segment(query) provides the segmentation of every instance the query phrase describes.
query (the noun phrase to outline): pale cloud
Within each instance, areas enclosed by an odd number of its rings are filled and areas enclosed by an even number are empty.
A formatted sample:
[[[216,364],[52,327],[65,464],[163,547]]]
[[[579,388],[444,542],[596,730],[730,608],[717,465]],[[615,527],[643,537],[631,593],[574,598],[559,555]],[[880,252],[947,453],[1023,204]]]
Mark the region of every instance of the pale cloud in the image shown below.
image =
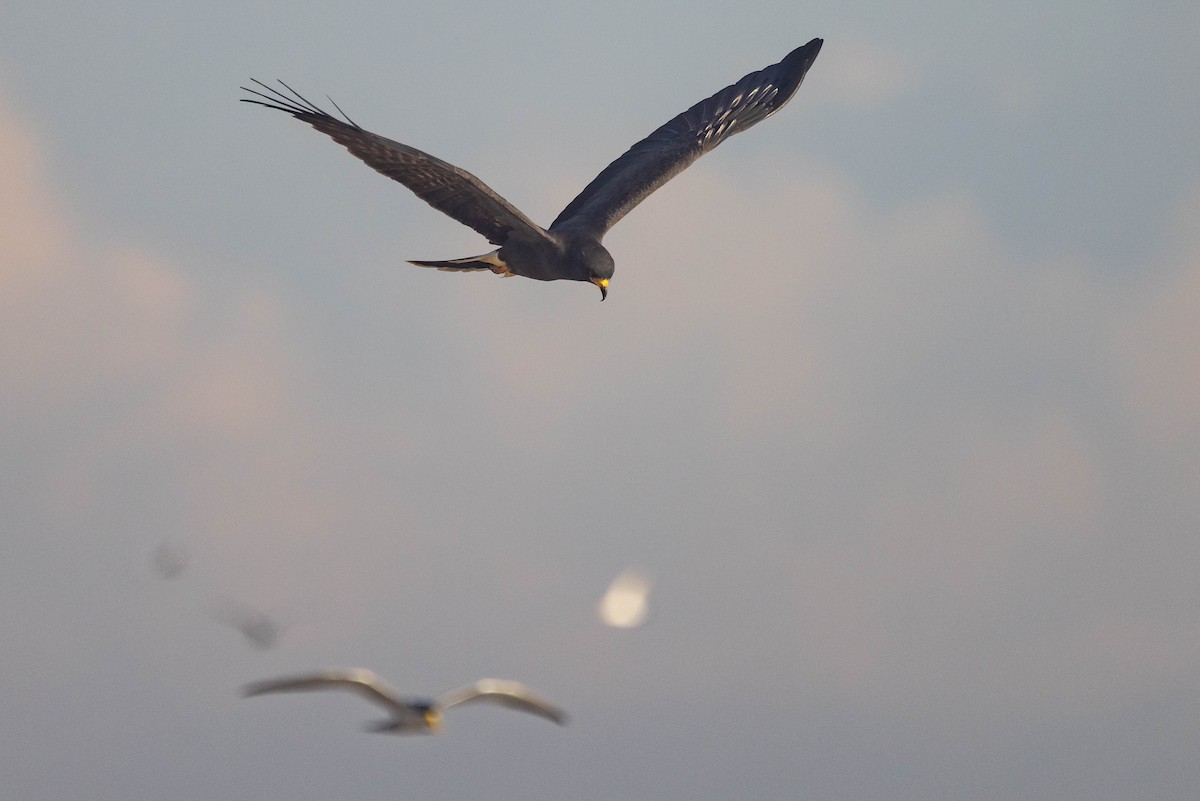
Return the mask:
[[[1167,251],[1165,264],[1152,266],[1148,271],[1151,280],[1131,293],[1119,325],[1115,331],[1113,347],[1117,364],[1123,376],[1130,411],[1135,415],[1140,430],[1156,442],[1165,445],[1184,443],[1193,451],[1200,440],[1200,239],[1196,233],[1195,221],[1200,213],[1200,190],[1196,190],[1181,205],[1178,222],[1171,230],[1174,245]]]
[[[807,549],[793,566],[796,617],[789,637],[805,655],[796,666],[808,679],[848,698],[928,702],[940,693],[973,707],[1071,710],[1109,704],[1128,687],[1147,687],[1182,670],[1197,647],[1195,634],[1154,617],[1120,616],[1088,604],[1106,594],[1084,567],[1107,558],[1114,486],[1125,480],[1108,443],[1122,417],[1099,426],[1096,417],[1127,396],[1136,419],[1174,433],[1195,433],[1200,364],[1189,370],[1200,337],[1196,259],[1189,248],[1170,247],[1170,263],[1145,271],[1153,277],[1130,309],[1125,286],[1071,255],[1023,264],[1008,254],[968,195],[956,193],[926,198],[884,213],[869,211],[845,184],[827,175],[811,181],[759,180],[760,195],[700,172],[664,201],[670,210],[628,221],[614,294],[654,319],[654,328],[615,327],[604,344],[627,355],[619,383],[634,385],[660,379],[654,365],[703,352],[713,394],[693,396],[692,404],[711,404],[711,422],[729,443],[802,442],[825,454],[872,439],[887,476],[856,489],[863,536],[842,547]],[[557,399],[544,407],[553,420],[571,418],[558,401],[584,395],[590,363],[564,339],[496,354],[494,395],[520,395],[526,376],[549,363],[553,377],[535,393]],[[1037,613],[1021,612],[1025,592],[1066,592],[1068,599]],[[897,430],[880,429],[877,414],[911,405],[914,416]],[[1062,589],[1038,588],[1042,561],[1064,571]],[[1182,225],[1172,240],[1190,243],[1191,229]],[[721,226],[688,226],[686,220],[714,220]]]
[[[42,157],[36,141],[10,114],[0,110],[0,370],[7,399],[39,411],[42,403],[60,404],[80,401],[85,393],[109,391],[169,360],[189,315],[194,292],[181,272],[152,255],[130,247],[85,246],[52,198],[42,171]]]
[[[1148,575],[1158,576],[1166,597],[1186,597],[1191,588],[1168,589],[1171,572],[1154,560],[1165,533],[1153,526],[1126,531],[1112,527],[1129,467],[1112,457],[1132,435],[1136,454],[1160,471],[1162,500],[1195,480],[1170,472],[1194,470],[1200,419],[1200,386],[1196,382],[1200,281],[1192,227],[1179,227],[1164,263],[1147,267],[1138,293],[1073,258],[1029,266],[1011,263],[978,226],[967,226],[965,252],[993,254],[988,269],[950,278],[956,260],[939,258],[937,245],[951,229],[938,221],[936,204],[902,227],[957,294],[952,309],[975,308],[978,316],[964,329],[940,313],[920,324],[946,326],[934,336],[910,338],[901,324],[896,357],[910,364],[921,348],[952,365],[954,330],[973,341],[964,379],[930,386],[929,404],[954,383],[961,394],[977,379],[981,393],[967,392],[968,403],[916,428],[929,442],[907,444],[911,459],[882,485],[861,487],[864,538],[801,558],[794,567],[798,640],[811,646],[805,667],[815,679],[868,703],[928,703],[936,695],[970,709],[1076,712],[1133,705],[1161,684],[1184,679],[1194,670],[1200,635],[1177,617],[1116,610],[1107,602],[1114,589],[1124,593]],[[1118,564],[1113,545],[1130,537],[1145,538],[1146,554]],[[926,293],[937,285],[911,262],[905,272]],[[1075,370],[1081,378],[1078,390],[1061,390]],[[877,230],[865,236],[876,243],[892,241]],[[1195,561],[1195,550],[1176,552],[1184,563]],[[992,385],[992,372],[1010,376]]]
[[[50,192],[43,178],[43,158],[36,139],[0,97],[0,150],[0,245],[3,249],[5,267],[3,281],[4,297],[9,297],[12,291],[22,291],[23,286],[36,278],[47,265],[62,261],[65,230],[57,218]]]
[[[877,107],[915,90],[920,83],[921,75],[916,59],[909,53],[890,48],[865,40],[828,40],[820,56],[820,77],[814,76],[804,88],[816,101],[829,101],[863,109]]]
[[[235,299],[229,322],[223,327],[219,338],[204,347],[188,351],[155,404],[162,436],[169,437],[174,432],[183,431],[235,440],[270,435],[280,428],[295,425],[296,411],[289,397],[294,389],[284,371],[286,359],[279,346],[285,334],[278,307],[273,298],[261,292],[244,292]]]
[[[999,527],[1006,536],[1027,536],[1031,531],[1044,538],[1079,538],[1086,540],[1093,536],[1104,509],[1100,462],[1087,437],[1078,431],[1074,422],[1058,411],[1046,418],[1023,421],[1019,426],[999,426],[984,432],[980,440],[964,456],[958,475],[959,486],[954,494],[961,499],[965,511],[964,520],[979,521],[977,533]]]
[[[687,200],[702,205],[695,217],[720,221],[716,226],[700,228],[684,242],[683,264],[717,264],[715,274],[697,278],[691,302],[695,316],[690,325],[694,336],[704,337],[713,367],[721,373],[713,414],[740,440],[754,441],[805,425],[822,437],[837,438],[844,430],[847,410],[840,395],[838,355],[829,348],[829,324],[842,316],[839,311],[847,299],[845,269],[856,261],[839,243],[854,242],[854,228],[865,216],[845,182],[821,174],[790,180],[783,176],[766,177],[765,185],[736,189],[713,177],[700,178]]]
[[[156,254],[121,242],[91,242],[54,198],[35,137],[7,108],[0,107],[0,373],[7,421],[16,429],[33,425],[46,432],[37,455],[41,471],[33,475],[49,526],[85,532],[127,487],[113,483],[112,463],[160,467],[141,492],[162,498],[141,500],[156,518],[179,528],[155,531],[153,537],[187,538],[212,586],[266,603],[294,603],[312,596],[312,583],[324,581],[319,571],[296,571],[297,562],[350,573],[338,533],[351,514],[319,468],[323,439],[315,433],[302,379],[289,371],[289,326],[275,296],[253,286],[225,286],[220,296],[204,295],[183,269]],[[347,630],[340,618],[362,596],[348,590],[330,604],[329,619],[319,614],[322,606],[309,607],[324,635]],[[275,558],[296,535],[304,539],[285,560]],[[376,591],[391,578],[381,574],[372,586]]]
[[[35,139],[0,108],[0,202],[14,213],[0,216],[4,236],[0,236],[0,304],[0,366],[6,391],[24,416],[44,415],[62,407],[74,407],[74,414],[95,404],[110,403],[126,415],[127,433],[148,431],[157,424],[159,437],[166,441],[182,432],[237,438],[295,416],[279,365],[285,361],[280,344],[286,334],[271,298],[250,288],[231,288],[221,333],[206,339],[198,289],[183,270],[157,255],[122,243],[89,242],[52,198]]]
[[[1147,618],[1115,623],[1090,601],[1099,588],[1079,572],[1100,546],[1098,524],[1105,507],[1100,486],[1102,466],[1085,441],[1059,420],[1036,420],[1015,430],[962,432],[964,441],[953,443],[936,491],[923,476],[894,476],[889,486],[864,488],[863,530],[846,543],[831,543],[796,560],[789,570],[796,614],[789,633],[804,656],[796,665],[807,680],[857,706],[975,709],[988,714],[1109,707],[1131,688],[1149,688],[1168,674],[1177,676],[1197,649],[1194,631],[1165,637],[1164,621]],[[1060,582],[1073,589],[1060,601],[1038,589],[1039,558],[1065,571]]]

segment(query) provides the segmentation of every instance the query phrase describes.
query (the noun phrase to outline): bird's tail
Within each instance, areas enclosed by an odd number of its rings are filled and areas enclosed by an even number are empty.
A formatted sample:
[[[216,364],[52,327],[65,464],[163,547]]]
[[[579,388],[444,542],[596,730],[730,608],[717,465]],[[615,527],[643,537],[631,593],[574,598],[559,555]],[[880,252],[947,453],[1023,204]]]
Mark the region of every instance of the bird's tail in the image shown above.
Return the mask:
[[[486,254],[459,259],[440,261],[432,261],[410,260],[409,263],[417,266],[433,268],[444,271],[472,271],[489,270],[499,275],[506,276],[513,275],[507,264],[499,257],[499,249]]]

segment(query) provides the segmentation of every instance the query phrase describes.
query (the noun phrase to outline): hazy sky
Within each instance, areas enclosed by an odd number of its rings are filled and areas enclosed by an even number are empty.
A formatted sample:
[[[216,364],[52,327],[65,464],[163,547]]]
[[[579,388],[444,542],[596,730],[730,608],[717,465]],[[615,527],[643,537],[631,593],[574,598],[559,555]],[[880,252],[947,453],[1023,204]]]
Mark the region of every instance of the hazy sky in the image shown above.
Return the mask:
[[[0,15],[0,799],[420,799],[427,801],[790,799],[1195,799],[1200,782],[1200,95],[1200,9],[1195,2],[928,4],[758,2],[5,3]],[[545,225],[603,166],[670,116],[818,35],[826,45],[794,100],[774,118],[720,146],[637,208],[604,240],[618,263],[607,303],[591,286],[422,271],[403,262],[480,254],[488,244],[288,116],[236,102],[249,78],[282,79],[314,99],[332,96],[359,124],[462,165]],[[403,691],[431,695],[485,675],[523,680],[573,714],[568,729],[494,708],[455,709],[442,737],[397,739],[360,731],[376,711],[350,695],[239,698],[242,683],[279,674],[351,665],[374,669]],[[632,566],[656,578],[645,627],[605,628],[594,609],[614,576]],[[264,619],[275,625],[273,647],[258,648],[231,623]]]

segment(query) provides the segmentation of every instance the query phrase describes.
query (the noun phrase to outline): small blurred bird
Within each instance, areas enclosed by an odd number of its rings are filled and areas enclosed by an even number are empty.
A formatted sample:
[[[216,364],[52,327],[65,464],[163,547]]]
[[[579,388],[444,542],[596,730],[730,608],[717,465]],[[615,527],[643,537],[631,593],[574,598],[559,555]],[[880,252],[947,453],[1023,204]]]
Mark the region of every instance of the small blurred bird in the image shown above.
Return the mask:
[[[443,694],[434,699],[403,698],[371,671],[363,669],[329,670],[311,675],[264,680],[247,685],[244,689],[245,696],[255,696],[269,693],[319,690],[338,688],[351,690],[389,711],[390,719],[367,724],[367,731],[399,734],[410,733],[439,733],[443,711],[453,706],[480,701],[487,701],[539,716],[564,726],[568,716],[553,704],[539,698],[523,685],[514,681],[498,679],[482,679],[472,684]]]
[[[157,574],[164,579],[172,579],[177,577],[188,567],[189,557],[187,551],[182,545],[178,545],[163,541],[150,555],[150,564]]]
[[[281,634],[281,626],[266,613],[233,603],[226,603],[212,613],[215,619],[236,629],[253,645],[264,650],[271,648],[276,642]]]

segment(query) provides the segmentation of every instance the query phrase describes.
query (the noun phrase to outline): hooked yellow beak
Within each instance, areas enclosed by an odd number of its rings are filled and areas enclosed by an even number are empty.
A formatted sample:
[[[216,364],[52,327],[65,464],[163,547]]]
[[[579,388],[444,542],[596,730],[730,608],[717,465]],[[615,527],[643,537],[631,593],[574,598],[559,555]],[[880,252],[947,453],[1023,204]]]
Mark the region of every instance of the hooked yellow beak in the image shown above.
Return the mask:
[[[426,723],[429,728],[431,733],[435,734],[439,733],[442,722],[442,716],[439,710],[435,709],[429,709],[424,712],[423,716]]]
[[[609,284],[609,279],[605,278],[593,278],[589,280],[600,288],[602,295],[602,301],[606,299],[607,295],[607,288]]]

